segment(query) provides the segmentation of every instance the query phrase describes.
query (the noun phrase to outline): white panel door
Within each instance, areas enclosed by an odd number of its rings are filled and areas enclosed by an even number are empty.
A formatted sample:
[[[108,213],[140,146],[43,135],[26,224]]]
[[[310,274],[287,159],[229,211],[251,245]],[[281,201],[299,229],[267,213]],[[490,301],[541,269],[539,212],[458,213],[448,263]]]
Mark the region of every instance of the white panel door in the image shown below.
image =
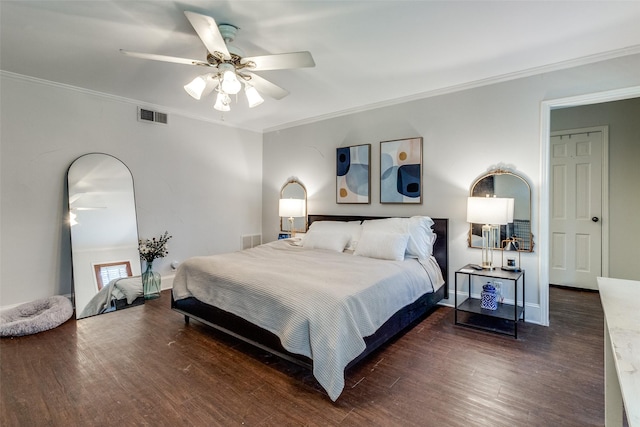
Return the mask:
[[[590,289],[597,289],[596,279],[602,273],[602,173],[603,131],[566,134],[554,133],[551,139],[551,161],[550,244],[550,284]]]

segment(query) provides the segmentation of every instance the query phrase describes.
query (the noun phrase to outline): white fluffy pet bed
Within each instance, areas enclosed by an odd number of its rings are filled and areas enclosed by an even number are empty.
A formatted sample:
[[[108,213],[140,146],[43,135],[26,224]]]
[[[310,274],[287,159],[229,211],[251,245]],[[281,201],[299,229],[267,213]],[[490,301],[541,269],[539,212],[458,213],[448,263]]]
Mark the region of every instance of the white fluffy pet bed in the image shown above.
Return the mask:
[[[48,298],[40,299],[0,312],[0,336],[5,337],[29,335],[54,328],[60,325],[69,319],[73,313],[73,309],[71,301],[67,298],[63,296],[53,296]]]

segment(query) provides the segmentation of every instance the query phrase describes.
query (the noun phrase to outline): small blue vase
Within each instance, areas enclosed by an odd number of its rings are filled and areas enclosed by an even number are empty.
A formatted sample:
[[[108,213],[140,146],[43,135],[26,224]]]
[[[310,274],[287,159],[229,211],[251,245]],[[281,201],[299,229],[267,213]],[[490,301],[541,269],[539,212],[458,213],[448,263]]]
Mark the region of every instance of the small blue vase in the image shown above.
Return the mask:
[[[489,283],[485,284],[481,293],[481,308],[491,310],[497,310],[497,295],[495,287]]]

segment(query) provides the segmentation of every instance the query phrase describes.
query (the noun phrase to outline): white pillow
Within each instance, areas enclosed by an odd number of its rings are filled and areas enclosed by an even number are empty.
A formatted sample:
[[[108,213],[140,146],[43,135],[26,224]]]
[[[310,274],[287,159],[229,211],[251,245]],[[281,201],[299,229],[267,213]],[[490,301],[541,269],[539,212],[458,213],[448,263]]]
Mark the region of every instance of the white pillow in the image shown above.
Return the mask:
[[[302,241],[302,246],[306,248],[317,249],[325,249],[339,252],[343,252],[350,239],[350,235],[346,233],[332,232],[316,231],[309,229]]]
[[[434,221],[429,216],[414,216],[408,219],[408,225],[410,237],[408,245],[408,251],[410,256],[414,256],[422,260],[428,259],[432,254],[437,235],[433,232],[432,227],[434,225]]]
[[[376,220],[366,220],[363,224],[363,232],[371,231],[402,234],[409,234],[409,240],[407,246],[407,256],[414,257],[423,260],[428,259],[432,253],[434,244],[436,239],[436,235],[432,230],[433,220],[427,216],[416,216],[409,218],[388,218]]]
[[[404,259],[409,238],[409,234],[405,234],[371,231],[364,230],[358,244],[354,252],[354,255],[380,259],[400,261]]]
[[[362,231],[362,226],[360,221],[314,221],[309,228],[309,231],[327,232],[336,233],[344,233],[349,234],[350,238],[346,249],[352,250],[356,247]]]

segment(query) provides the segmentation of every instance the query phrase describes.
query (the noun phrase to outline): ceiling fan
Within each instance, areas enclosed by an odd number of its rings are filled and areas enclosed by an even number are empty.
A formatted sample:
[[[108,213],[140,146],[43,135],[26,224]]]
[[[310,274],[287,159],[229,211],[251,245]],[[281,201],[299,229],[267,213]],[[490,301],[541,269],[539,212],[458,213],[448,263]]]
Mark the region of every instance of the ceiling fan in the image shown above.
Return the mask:
[[[275,70],[297,68],[314,67],[315,63],[309,51],[294,52],[281,54],[246,57],[240,49],[229,44],[235,39],[238,27],[230,24],[216,24],[215,20],[208,16],[188,11],[184,11],[186,16],[208,51],[206,61],[161,55],[120,50],[125,55],[141,58],[174,63],[207,67],[213,70],[197,77],[191,82],[183,87],[189,95],[198,100],[203,96],[217,90],[217,96],[214,108],[220,111],[229,111],[231,102],[230,96],[239,93],[244,83],[245,93],[250,109],[260,104],[264,101],[259,92],[277,100],[284,98],[289,92],[277,85],[253,73],[253,71]]]

